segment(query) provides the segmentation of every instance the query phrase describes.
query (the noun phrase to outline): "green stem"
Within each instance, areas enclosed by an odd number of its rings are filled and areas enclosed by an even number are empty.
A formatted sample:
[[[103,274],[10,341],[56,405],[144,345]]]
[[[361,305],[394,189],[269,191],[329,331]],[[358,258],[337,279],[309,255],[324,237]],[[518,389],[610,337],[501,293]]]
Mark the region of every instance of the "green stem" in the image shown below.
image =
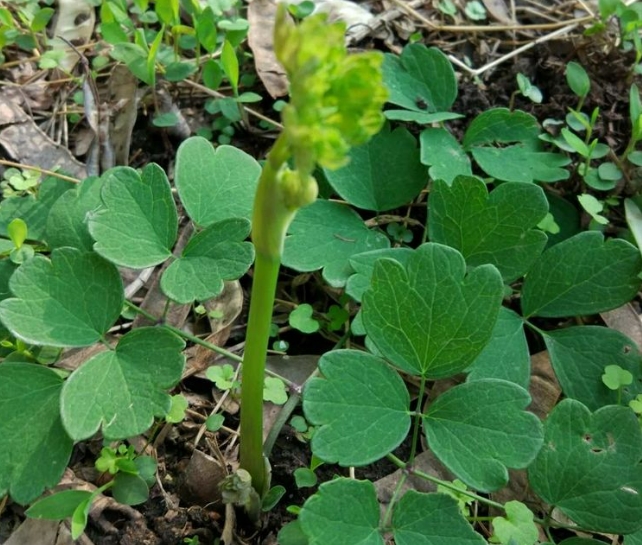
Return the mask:
[[[266,353],[268,345],[273,305],[280,264],[278,259],[273,259],[257,253],[254,269],[254,276],[243,364],[241,399],[241,421],[240,466],[252,475],[252,485],[259,494],[263,494],[266,483],[265,465],[262,446],[263,400],[263,391]]]

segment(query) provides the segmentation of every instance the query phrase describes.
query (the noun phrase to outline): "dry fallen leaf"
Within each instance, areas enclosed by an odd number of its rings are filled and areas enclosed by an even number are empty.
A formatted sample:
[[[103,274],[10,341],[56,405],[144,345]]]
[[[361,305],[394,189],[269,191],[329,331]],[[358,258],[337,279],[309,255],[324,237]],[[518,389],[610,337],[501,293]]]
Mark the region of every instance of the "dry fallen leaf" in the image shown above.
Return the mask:
[[[268,93],[274,98],[285,96],[288,92],[289,84],[284,70],[278,62],[274,53],[273,42],[273,30],[277,6],[272,0],[251,0],[248,9],[248,17],[249,25],[248,42],[254,56],[256,70]]]

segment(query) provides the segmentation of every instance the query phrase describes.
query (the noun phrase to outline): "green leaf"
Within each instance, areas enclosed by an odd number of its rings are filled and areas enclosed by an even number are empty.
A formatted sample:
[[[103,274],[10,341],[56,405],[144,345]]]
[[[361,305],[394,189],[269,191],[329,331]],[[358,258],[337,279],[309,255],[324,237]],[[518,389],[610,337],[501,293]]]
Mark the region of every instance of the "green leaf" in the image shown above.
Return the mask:
[[[13,243],[16,249],[20,249],[23,245],[27,238],[28,230],[27,225],[21,218],[16,218],[11,221],[7,227],[7,233],[9,237]]]
[[[208,417],[206,421],[206,426],[209,432],[213,432],[218,431],[223,425],[225,419],[223,415],[219,414],[213,414]]]
[[[187,408],[189,407],[189,402],[182,394],[178,394],[171,396],[171,404],[166,416],[165,417],[166,421],[170,423],[178,423],[182,421],[185,417]]]
[[[581,194],[577,198],[583,209],[599,224],[604,225],[608,225],[609,221],[605,216],[601,215],[604,209],[604,203],[593,196],[589,194]]]
[[[456,500],[444,494],[425,494],[412,490],[408,490],[395,507],[392,520],[392,527],[396,545],[486,545],[486,541],[476,533],[460,512]]]
[[[211,225],[191,238],[181,254],[165,271],[161,278],[161,289],[171,299],[183,304],[190,303],[196,300],[205,301],[220,294],[224,287],[224,282],[238,279],[248,270],[254,259],[254,248],[250,242],[245,241],[249,234],[250,226],[249,220],[239,218],[225,220]]]
[[[451,248],[433,243],[421,245],[410,258],[406,269],[398,262],[388,259],[381,259],[375,265],[371,287],[363,296],[362,312],[366,331],[380,352],[395,365],[406,372],[431,378],[444,378],[462,371],[469,366],[489,341],[501,305],[503,286],[500,274],[493,265],[484,265],[466,273],[466,264],[460,253]]]
[[[46,240],[51,249],[68,246],[87,251],[93,250],[94,240],[89,233],[86,220],[88,213],[97,209],[102,203],[100,196],[105,177],[89,177],[75,188],[64,193],[51,207],[46,224]]]
[[[37,199],[32,195],[3,199],[0,203],[0,236],[8,237],[7,229],[10,222],[16,218],[20,218],[28,225],[30,240],[43,240],[48,216],[52,205],[67,191],[75,187],[75,184],[52,177],[47,177],[40,186]]]
[[[449,186],[458,175],[472,176],[472,172],[470,160],[456,138],[448,130],[441,128],[426,128],[420,135],[421,163],[430,166],[429,171],[432,180],[444,180]]]
[[[216,20],[212,8],[208,6],[196,17],[196,34],[200,43],[208,53],[212,53],[217,48],[217,33]]]
[[[532,400],[527,391],[513,383],[495,379],[485,379],[458,385],[443,393],[431,404],[424,416],[424,428],[430,448],[441,461],[459,478],[473,488],[487,492],[497,490],[508,483],[508,468],[520,469],[528,466],[537,454],[542,444],[542,424],[535,415],[525,410]]]
[[[578,326],[546,332],[544,338],[554,370],[565,396],[579,401],[592,410],[596,410],[605,405],[618,405],[618,393],[607,388],[601,380],[606,365],[616,365],[632,374],[636,379],[631,385],[623,389],[621,402],[625,405],[642,392],[642,372],[641,365],[642,359],[636,346],[629,338],[616,330],[597,326]]]
[[[383,545],[384,541],[379,532],[379,507],[374,486],[370,481],[361,481],[344,478],[338,478],[320,485],[318,492],[307,500],[301,510],[299,517],[300,524],[311,545]]]
[[[363,294],[370,286],[372,275],[376,261],[382,258],[389,258],[397,261],[405,267],[409,259],[413,254],[413,250],[409,248],[397,247],[399,248],[387,248],[361,253],[354,256],[350,259],[350,264],[354,272],[349,278],[346,285],[346,293],[356,301],[361,302]]]
[[[625,536],[623,545],[642,545],[642,529],[632,534]],[[584,544],[571,544],[574,545],[586,545]]]
[[[371,250],[390,247],[389,239],[378,231],[368,229],[356,212],[344,205],[320,199],[299,211],[289,228],[284,247],[283,264],[300,272],[310,272],[323,268],[323,277],[332,287],[343,287],[351,273],[349,259],[354,255]]]
[[[467,382],[489,378],[503,379],[514,383],[527,389],[530,381],[530,355],[521,317],[509,309],[502,307],[499,312],[498,318],[494,328],[489,342],[467,370],[469,374],[467,378]]]
[[[393,209],[412,201],[428,183],[426,168],[420,164],[416,140],[405,128],[400,127],[392,132],[387,125],[382,130],[365,144],[351,149],[348,155],[349,161],[346,166],[337,170],[325,169],[324,173],[329,183],[342,198],[355,207],[381,212]]]
[[[590,79],[585,69],[578,63],[572,61],[567,64],[566,71],[566,79],[569,86],[574,93],[579,97],[585,97],[590,92]]]
[[[53,8],[46,7],[38,10],[35,14],[31,22],[30,26],[30,30],[35,33],[41,32],[46,27],[54,13],[55,12]]]
[[[575,522],[586,529],[609,533],[631,533],[642,528],[642,436],[639,423],[633,412],[629,408],[613,406],[604,407],[593,413],[578,401],[565,399],[553,409],[546,420],[544,445],[528,472],[532,489],[546,502],[560,509]]]
[[[607,365],[604,369],[604,373],[602,376],[602,382],[611,390],[616,391],[625,386],[631,385],[633,381],[633,374],[623,369],[617,365]]]
[[[206,371],[206,375],[207,379],[215,383],[216,387],[222,390],[228,390],[235,386],[234,378],[235,374],[234,368],[229,364],[224,364],[222,365],[216,365],[208,367]]]
[[[317,476],[313,471],[308,468],[297,468],[294,472],[295,483],[298,489],[303,488],[312,487],[316,486],[317,482]]]
[[[117,167],[102,175],[105,179],[101,193],[104,208],[100,209],[89,216],[89,230],[96,242],[94,250],[117,265],[140,269],[161,263],[171,256],[171,250],[177,236],[178,218],[168,179],[164,172],[158,165],[151,163],[146,166],[140,175],[136,170],[126,167]]]
[[[535,117],[521,111],[512,112],[504,108],[495,108],[484,112],[475,118],[466,131],[463,141],[464,148],[471,152],[476,161],[487,174],[499,180],[517,182],[552,182],[566,179],[571,175],[564,167],[570,163],[570,159],[559,154],[542,151],[542,144],[538,138],[540,130]]]
[[[153,125],[160,128],[171,127],[175,126],[180,121],[176,113],[170,111],[170,112],[163,113],[155,116],[152,121]]]
[[[400,57],[389,54],[385,55],[384,63],[382,67],[384,82],[389,92],[389,102],[403,107],[410,110],[430,112],[440,112],[449,110],[457,97],[457,83],[454,71],[450,62],[442,52],[436,48],[427,48],[422,44],[415,43],[405,47]]]
[[[309,541],[305,534],[304,534],[299,521],[296,520],[285,525],[278,533],[278,545],[309,545]]]
[[[571,147],[584,158],[588,158],[590,156],[590,152],[589,148],[585,142],[572,132],[564,126],[561,131],[562,136]]]
[[[636,202],[630,199],[625,199],[624,202],[626,221],[638,247],[638,248],[642,248],[642,212],[636,203]]]
[[[12,276],[9,285],[14,297],[0,302],[0,320],[13,334],[29,343],[56,346],[88,346],[101,339],[118,318],[122,309],[124,298],[121,278],[115,266],[93,253],[85,253],[73,248],[58,248],[51,253],[51,260],[39,255],[22,265]]]
[[[165,78],[167,81],[176,82],[185,80],[188,77],[193,74],[198,70],[198,66],[192,62],[173,62],[166,66]],[[155,121],[154,123],[157,127],[157,126]]]
[[[543,251],[547,241],[546,235],[536,227],[548,212],[548,204],[544,193],[540,187],[521,183],[503,183],[489,194],[485,184],[476,178],[468,177],[457,177],[450,188],[444,181],[436,181],[430,195],[429,234],[431,241],[448,245],[460,251],[464,257],[468,266],[476,266],[487,263],[495,265],[502,275],[505,282],[509,283],[524,275]]]
[[[233,46],[226,40],[224,43],[221,54],[221,65],[231,85],[235,95],[239,94],[238,93],[239,67],[237,56]]]
[[[245,218],[250,220],[252,215],[252,206],[261,169],[257,162],[249,155],[235,147],[224,145],[214,148],[210,142],[201,137],[191,137],[181,144],[177,153],[175,183],[181,200],[189,216],[196,224],[205,227],[215,222],[230,218]]]
[[[492,521],[494,532],[494,537],[503,545],[533,545],[538,542],[539,533],[537,527],[534,522],[534,514],[527,506],[518,501],[510,501],[505,504],[506,517],[495,517]]]
[[[29,518],[52,520],[61,520],[71,517],[79,505],[87,501],[92,496],[92,492],[81,490],[66,490],[45,497],[34,503],[25,513]]]
[[[308,304],[300,304],[290,314],[288,318],[288,322],[290,326],[304,333],[309,334],[314,333],[319,330],[320,325],[318,321],[313,318],[313,307]]]
[[[62,380],[57,373],[40,365],[18,362],[3,362],[0,366],[0,433],[2,437],[0,444],[0,496],[10,495],[18,503],[25,504],[34,500],[47,488],[55,486],[60,479],[70,458],[73,443],[63,428],[59,411],[59,403]]]
[[[410,428],[409,395],[401,377],[381,359],[367,353],[350,350],[337,350],[324,354],[318,363],[323,378],[317,377],[310,379],[306,386],[303,397],[303,406],[306,418],[310,423],[319,426],[312,439],[312,449],[315,455],[326,462],[337,463],[343,466],[358,466],[370,464],[391,452],[404,440]]]
[[[138,505],[147,501],[149,497],[149,489],[144,479],[140,476],[121,472],[114,477],[114,485],[111,490],[114,498],[118,503],[126,505]]]
[[[592,231],[578,234],[552,247],[545,251],[526,276],[523,287],[521,301],[524,316],[561,317],[593,314],[615,308],[631,300],[639,290],[640,282],[638,275],[642,267],[642,259],[638,250],[626,241],[619,239],[609,239],[605,241],[600,233]]]
[[[144,432],[152,425],[154,416],[164,417],[170,409],[171,403],[170,397],[164,390],[173,387],[180,379],[185,359],[181,352],[185,343],[174,334],[164,329],[150,327],[135,329],[121,338],[115,350],[104,351],[94,356],[73,372],[64,385],[61,400],[61,413],[64,425],[70,436],[76,440],[89,438],[101,428],[105,438],[109,440],[124,439]]]
[[[264,401],[268,401],[278,405],[284,405],[288,399],[287,391],[285,383],[280,378],[274,377],[266,377],[264,380],[263,397]]]

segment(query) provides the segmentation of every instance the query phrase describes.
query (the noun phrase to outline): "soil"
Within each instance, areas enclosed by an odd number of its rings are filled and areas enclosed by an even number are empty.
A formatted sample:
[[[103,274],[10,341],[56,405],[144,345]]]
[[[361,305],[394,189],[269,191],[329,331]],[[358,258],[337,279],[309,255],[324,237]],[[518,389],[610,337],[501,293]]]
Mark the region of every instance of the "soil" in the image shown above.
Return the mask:
[[[606,47],[597,40],[591,40],[576,36],[565,41],[539,45],[512,60],[503,63],[479,82],[465,75],[460,80],[459,95],[452,111],[466,114],[465,119],[449,122],[449,126],[460,137],[474,116],[491,107],[507,107],[516,88],[516,73],[524,73],[543,92],[543,104],[535,104],[520,96],[515,97],[515,107],[533,114],[540,122],[547,118],[564,119],[569,105],[576,104],[577,98],[569,91],[564,74],[565,63],[572,60],[580,62],[588,71],[592,85],[584,110],[600,109],[600,120],[595,136],[606,142],[617,151],[622,151],[626,145],[630,129],[628,111],[631,57],[614,48]],[[143,515],[139,520],[125,516],[121,511],[107,509],[102,513],[100,526],[90,521],[86,534],[95,545],[178,545],[186,538],[198,536],[201,543],[209,544],[222,534],[225,514],[215,506],[199,506],[179,501],[178,478],[193,449],[194,426],[200,422],[193,425],[180,425],[158,449],[159,478],[164,490],[157,486],[153,487],[148,501],[134,509]],[[259,530],[241,522],[236,528],[240,542],[274,545],[279,529],[295,518],[288,506],[301,506],[315,488],[298,489],[292,472],[297,468],[310,466],[310,446],[301,441],[287,424],[277,441],[271,458],[272,472],[272,485],[281,485],[287,490],[277,507],[265,515],[262,526]],[[151,127],[147,118],[140,116],[134,132],[132,150],[138,150],[132,166],[137,167],[153,160],[171,171],[173,159],[178,142],[161,135],[159,130]],[[91,474],[95,458],[101,447],[99,441],[76,446],[71,466],[77,476]],[[0,517],[0,544],[5,541],[24,518],[23,509],[16,504],[8,504]],[[272,141],[250,133],[237,133],[233,143],[261,159]],[[321,353],[326,342],[312,336],[290,335],[289,342],[297,352],[306,354]],[[357,475],[374,481],[393,472],[396,468],[386,460],[359,470]],[[323,464],[315,471],[321,483],[338,474],[347,475],[347,469]],[[573,188],[572,181],[556,186],[561,195]],[[185,107],[200,108],[203,104],[185,103]],[[399,448],[407,451],[410,446],[406,444]]]

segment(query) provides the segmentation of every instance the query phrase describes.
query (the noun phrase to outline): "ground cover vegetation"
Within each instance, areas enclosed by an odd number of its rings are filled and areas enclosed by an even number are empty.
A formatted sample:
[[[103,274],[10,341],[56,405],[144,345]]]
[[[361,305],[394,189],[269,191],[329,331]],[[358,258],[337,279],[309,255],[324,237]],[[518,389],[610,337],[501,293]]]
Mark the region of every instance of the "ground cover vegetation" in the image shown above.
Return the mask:
[[[642,200],[640,189],[642,102],[637,82],[642,56],[640,4],[601,0],[574,24],[583,49],[612,57],[619,103],[592,98],[604,83],[590,58],[573,48],[559,68],[554,97],[532,71],[515,65],[502,82],[501,100],[480,106],[481,72],[458,78],[451,53],[425,44],[420,33],[411,33],[395,51],[346,51],[344,23],[331,23],[306,3],[286,8],[255,1],[246,13],[232,2],[22,2],[0,3],[0,42],[5,70],[36,66],[65,89],[61,116],[79,132],[85,127],[83,162],[26,164],[5,158],[0,207],[0,350],[0,521],[12,533],[16,521],[65,520],[72,538],[107,543],[214,543],[479,545],[639,545],[642,541],[642,332],[637,310],[642,268]],[[118,115],[144,108],[162,146],[137,163],[113,131],[126,124],[136,138],[135,123]],[[440,1],[433,7],[445,18],[484,19],[486,3]],[[135,94],[105,101],[100,78],[117,73]],[[13,112],[9,127],[28,122],[15,113],[29,102],[8,83],[2,105]],[[204,113],[193,129],[179,105],[188,99]],[[145,527],[157,508],[165,531]],[[114,524],[103,513],[112,509],[129,522]],[[286,78],[290,94],[274,101]],[[266,69],[265,50],[279,60]]]

